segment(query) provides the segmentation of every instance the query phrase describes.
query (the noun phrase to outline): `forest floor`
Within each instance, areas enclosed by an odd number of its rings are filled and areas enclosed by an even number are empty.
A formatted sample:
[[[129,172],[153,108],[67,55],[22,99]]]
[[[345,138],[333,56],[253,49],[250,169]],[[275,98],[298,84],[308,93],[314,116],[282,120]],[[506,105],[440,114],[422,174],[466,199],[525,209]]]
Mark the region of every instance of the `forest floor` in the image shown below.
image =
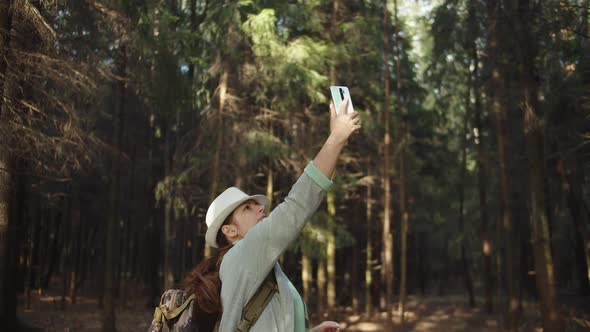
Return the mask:
[[[410,296],[407,305],[404,331],[427,332],[441,331],[445,332],[458,331],[499,331],[499,315],[485,315],[481,307],[471,308],[465,304],[465,296],[446,295],[437,297],[433,296],[423,297]],[[31,296],[31,309],[25,309],[25,300],[22,295],[19,299],[18,315],[21,322],[31,331],[100,331],[101,315],[96,298],[79,297],[76,305],[67,302],[62,305],[61,296],[49,293],[42,296],[36,295]],[[370,315],[356,313],[350,308],[343,307],[336,310],[325,320],[334,320],[340,322],[343,331],[368,332],[385,330],[386,314],[382,312],[376,312]],[[145,307],[145,298],[132,303],[121,304],[117,311],[116,323],[119,331],[146,331],[149,326],[154,310]],[[561,298],[562,311],[567,318],[565,331],[590,331],[590,298],[570,297]],[[521,331],[542,331],[537,303],[525,304]],[[400,316],[396,311],[393,315],[394,331],[399,331]]]

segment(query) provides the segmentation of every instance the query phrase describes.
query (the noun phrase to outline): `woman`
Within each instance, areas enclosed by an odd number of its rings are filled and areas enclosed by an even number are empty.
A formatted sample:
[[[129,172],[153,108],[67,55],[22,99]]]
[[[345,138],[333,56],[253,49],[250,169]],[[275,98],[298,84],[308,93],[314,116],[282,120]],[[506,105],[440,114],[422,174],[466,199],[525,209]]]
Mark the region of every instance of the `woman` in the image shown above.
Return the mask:
[[[331,107],[330,134],[320,151],[298,179],[283,202],[267,215],[268,202],[265,196],[259,195],[250,196],[233,187],[226,190],[214,200],[207,211],[206,220],[207,227],[206,241],[211,247],[219,248],[217,255],[201,263],[186,279],[190,291],[196,293],[197,305],[196,313],[198,322],[200,313],[222,313],[219,328],[219,332],[234,332],[240,320],[243,308],[273,269],[278,287],[278,294],[274,295],[250,331],[272,332],[293,332],[307,331],[305,308],[302,299],[277,262],[282,253],[293,243],[300,234],[306,222],[318,208],[326,192],[333,185],[331,180],[339,155],[351,134],[361,127],[357,113],[346,114],[347,99],[341,103],[338,117],[332,104]],[[339,324],[327,321],[311,329],[312,332],[332,332],[339,331]]]

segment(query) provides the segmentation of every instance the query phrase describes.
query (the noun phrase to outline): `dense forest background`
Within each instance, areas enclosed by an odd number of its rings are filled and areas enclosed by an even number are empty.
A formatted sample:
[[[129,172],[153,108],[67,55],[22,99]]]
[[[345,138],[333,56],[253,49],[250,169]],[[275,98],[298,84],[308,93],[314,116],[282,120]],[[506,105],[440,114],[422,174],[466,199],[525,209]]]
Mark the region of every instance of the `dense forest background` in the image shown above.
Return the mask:
[[[185,274],[206,255],[204,214],[213,197],[232,184],[250,193],[265,193],[275,207],[329,134],[329,85],[347,85],[363,122],[362,131],[353,136],[341,158],[334,187],[297,242],[281,259],[285,270],[303,296],[315,321],[325,317],[340,321],[350,331],[449,330],[441,325],[448,307],[470,314],[450,316],[471,323],[461,330],[516,330],[573,331],[590,328],[590,99],[589,0],[362,0],[232,0],[0,0],[0,323],[10,331],[30,327],[60,330],[53,319],[34,321],[31,315],[47,312],[76,316],[84,303],[97,313],[102,331],[145,329],[162,290],[177,286]],[[425,327],[420,321],[434,302],[441,313]],[[145,325],[121,327],[126,316],[139,317]],[[71,328],[84,331],[85,321]]]

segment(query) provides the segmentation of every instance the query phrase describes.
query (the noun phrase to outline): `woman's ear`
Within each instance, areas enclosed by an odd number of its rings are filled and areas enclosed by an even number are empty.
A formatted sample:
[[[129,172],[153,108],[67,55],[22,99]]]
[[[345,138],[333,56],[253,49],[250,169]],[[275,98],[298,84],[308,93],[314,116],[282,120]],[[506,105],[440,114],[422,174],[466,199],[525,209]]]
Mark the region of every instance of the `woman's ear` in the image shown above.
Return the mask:
[[[237,233],[237,228],[235,225],[231,224],[227,225],[223,225],[221,228],[222,233],[227,237],[231,239],[232,238],[237,236],[238,232]]]

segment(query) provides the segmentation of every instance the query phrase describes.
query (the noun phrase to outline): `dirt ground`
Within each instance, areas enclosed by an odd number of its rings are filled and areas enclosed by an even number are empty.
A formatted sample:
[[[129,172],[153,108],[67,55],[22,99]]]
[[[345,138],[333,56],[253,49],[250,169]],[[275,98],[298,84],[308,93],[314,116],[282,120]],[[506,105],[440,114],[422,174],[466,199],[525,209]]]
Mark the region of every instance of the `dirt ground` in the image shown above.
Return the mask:
[[[465,298],[458,296],[446,296],[442,297],[409,297],[403,331],[427,332],[441,331],[445,332],[458,331],[500,331],[499,316],[485,314],[480,307],[470,308],[465,305]],[[76,306],[66,302],[63,310],[60,296],[47,294],[42,296],[33,295],[30,309],[25,309],[24,298],[19,298],[18,316],[21,322],[31,331],[64,331],[68,332],[79,331],[100,331],[101,314],[96,298],[79,297]],[[326,319],[338,321],[341,325],[343,331],[368,332],[385,330],[386,312],[376,312],[370,315],[355,312],[350,308],[338,308]],[[119,331],[145,331],[149,327],[154,309],[147,308],[145,298],[121,306],[117,310],[116,324]],[[590,298],[567,298],[562,301],[563,311],[567,318],[565,331],[590,331]],[[534,332],[541,331],[537,304],[525,304],[521,330]],[[400,315],[394,311],[392,318],[396,331],[402,331],[400,327]]]

